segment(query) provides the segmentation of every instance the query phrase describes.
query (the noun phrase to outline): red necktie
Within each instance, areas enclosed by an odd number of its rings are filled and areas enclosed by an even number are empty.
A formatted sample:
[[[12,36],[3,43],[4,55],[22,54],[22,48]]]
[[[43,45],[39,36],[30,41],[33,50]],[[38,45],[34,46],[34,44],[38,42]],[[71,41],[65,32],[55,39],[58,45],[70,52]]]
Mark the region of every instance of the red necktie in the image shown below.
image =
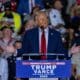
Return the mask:
[[[41,55],[42,53],[41,59],[43,60],[47,59],[46,52],[46,40],[44,31],[42,31],[41,40]]]

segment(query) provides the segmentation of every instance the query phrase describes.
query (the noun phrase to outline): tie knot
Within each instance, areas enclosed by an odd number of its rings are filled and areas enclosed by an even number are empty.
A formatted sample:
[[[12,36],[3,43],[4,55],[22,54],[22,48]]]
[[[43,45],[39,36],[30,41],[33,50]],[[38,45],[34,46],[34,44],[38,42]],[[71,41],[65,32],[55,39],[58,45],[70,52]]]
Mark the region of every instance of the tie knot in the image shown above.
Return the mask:
[[[42,33],[45,33],[45,29],[43,28],[41,28]]]

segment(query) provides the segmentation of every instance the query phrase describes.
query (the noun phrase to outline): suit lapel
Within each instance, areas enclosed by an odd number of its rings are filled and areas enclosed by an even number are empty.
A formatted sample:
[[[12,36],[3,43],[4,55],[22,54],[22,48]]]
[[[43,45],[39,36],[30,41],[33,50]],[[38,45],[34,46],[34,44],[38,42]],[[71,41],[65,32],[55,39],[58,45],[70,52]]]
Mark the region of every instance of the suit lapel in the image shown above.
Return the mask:
[[[35,44],[34,42],[35,45],[34,46],[35,50],[34,51],[38,53],[39,53],[39,30],[40,29],[36,28],[35,35],[34,34],[35,40]]]
[[[54,41],[55,43],[54,38],[56,38],[52,35],[54,35],[53,29],[52,31],[49,27],[49,30],[48,41],[47,53],[49,53],[53,51],[52,49],[54,46],[52,45],[55,44]],[[53,46],[53,47],[52,47],[52,46]]]

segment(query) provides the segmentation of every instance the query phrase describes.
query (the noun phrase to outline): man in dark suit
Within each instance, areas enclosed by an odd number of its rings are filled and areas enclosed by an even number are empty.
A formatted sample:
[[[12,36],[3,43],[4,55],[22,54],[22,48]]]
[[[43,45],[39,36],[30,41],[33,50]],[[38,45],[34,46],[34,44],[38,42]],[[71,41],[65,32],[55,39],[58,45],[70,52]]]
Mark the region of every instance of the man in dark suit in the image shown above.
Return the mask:
[[[46,55],[44,59],[56,59],[56,56],[47,56],[48,52],[50,55],[50,53],[63,54],[66,56],[67,52],[64,48],[63,45],[60,35],[61,34],[56,31],[50,28],[49,29],[48,23],[48,19],[46,14],[44,14],[46,13],[41,11],[37,14],[36,19],[37,27],[26,32],[23,39],[22,45],[22,49],[18,50],[19,55],[24,53],[28,54],[29,53],[33,53],[34,55],[34,53]],[[41,59],[41,56],[33,56],[30,58],[35,59]],[[44,32],[44,37],[43,35]]]
[[[37,27],[33,29],[26,31],[26,32],[23,39],[22,44],[22,48],[18,50],[18,56],[20,56],[25,53],[26,54],[31,54],[29,53],[35,54],[35,53],[39,55],[35,56],[37,55],[31,56],[30,57],[31,59],[35,59],[39,60],[39,59],[43,60],[48,59],[52,59],[50,60],[56,59],[56,56],[52,56],[47,54],[53,54],[51,53],[55,54],[53,53],[58,54],[64,54],[64,57],[60,56],[59,58],[61,59],[65,59],[63,58],[67,55],[67,51],[64,49],[62,41],[60,35],[60,33],[52,29],[48,26],[48,19],[46,14],[44,14],[46,13],[41,11],[39,12],[38,13],[36,17],[36,21]],[[9,52],[13,52],[15,51],[14,48],[13,48],[10,46],[7,48]],[[59,78],[55,79],[58,80],[58,79]]]

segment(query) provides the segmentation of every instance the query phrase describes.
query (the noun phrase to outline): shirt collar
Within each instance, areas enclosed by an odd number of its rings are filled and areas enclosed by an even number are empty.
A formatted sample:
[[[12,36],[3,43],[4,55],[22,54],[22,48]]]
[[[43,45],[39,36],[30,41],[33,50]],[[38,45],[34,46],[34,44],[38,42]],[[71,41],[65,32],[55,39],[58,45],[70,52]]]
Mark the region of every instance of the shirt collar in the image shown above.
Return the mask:
[[[48,32],[49,28],[48,27],[44,29],[45,33]],[[39,31],[42,32],[41,28],[39,28]]]

